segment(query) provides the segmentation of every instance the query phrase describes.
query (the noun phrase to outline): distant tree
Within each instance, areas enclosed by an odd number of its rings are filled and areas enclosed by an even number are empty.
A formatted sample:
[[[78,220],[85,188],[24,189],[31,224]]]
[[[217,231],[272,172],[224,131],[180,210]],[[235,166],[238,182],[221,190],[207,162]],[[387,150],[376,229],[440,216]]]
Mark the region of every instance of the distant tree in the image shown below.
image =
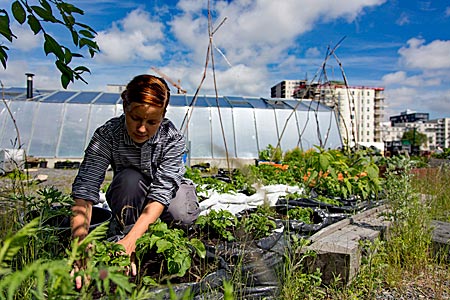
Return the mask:
[[[411,146],[415,147],[419,147],[427,143],[427,135],[419,132],[415,129],[412,129],[405,132],[402,137],[402,141],[409,141]]]
[[[33,4],[33,1],[23,0],[17,0],[12,2],[11,7],[11,11],[14,18],[21,26],[27,23],[30,29],[35,35],[39,34],[43,34],[44,40],[43,48],[46,55],[53,54],[55,57],[55,64],[61,75],[61,84],[65,89],[70,82],[74,83],[74,80],[80,80],[87,83],[81,75],[86,72],[90,73],[90,70],[84,66],[77,66],[73,68],[70,66],[73,57],[83,57],[83,55],[73,52],[67,47],[61,44],[46,31],[46,27],[55,24],[65,27],[71,34],[73,44],[78,50],[86,46],[90,54],[91,58],[100,50],[94,39],[96,33],[90,26],[76,21],[75,14],[84,15],[84,11],[73,5],[61,0],[40,0]],[[18,39],[11,30],[10,21],[10,17],[5,9],[0,8],[0,34],[12,43],[14,38]],[[7,52],[9,48],[3,44],[0,44],[0,61],[6,70],[8,57]]]

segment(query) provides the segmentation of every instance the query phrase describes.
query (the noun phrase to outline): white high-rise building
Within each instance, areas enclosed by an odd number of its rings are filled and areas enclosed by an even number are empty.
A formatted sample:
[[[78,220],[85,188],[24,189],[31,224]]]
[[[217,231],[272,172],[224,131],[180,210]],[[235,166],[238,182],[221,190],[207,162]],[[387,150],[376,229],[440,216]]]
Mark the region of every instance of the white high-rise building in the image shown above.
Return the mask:
[[[356,143],[367,144],[382,143],[381,130],[381,122],[383,121],[384,105],[384,88],[378,87],[348,87],[340,82],[329,82],[325,84],[316,84],[299,86],[294,93],[294,98],[311,98],[335,109],[341,135],[344,143],[351,146]]]

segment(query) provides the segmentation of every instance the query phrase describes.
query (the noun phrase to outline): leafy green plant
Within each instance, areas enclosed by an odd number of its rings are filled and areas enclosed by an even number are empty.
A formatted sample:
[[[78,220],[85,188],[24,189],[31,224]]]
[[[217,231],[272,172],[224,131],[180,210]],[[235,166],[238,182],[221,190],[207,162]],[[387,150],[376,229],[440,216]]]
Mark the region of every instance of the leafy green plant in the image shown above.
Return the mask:
[[[289,219],[293,219],[296,220],[301,221],[307,224],[311,224],[312,223],[313,209],[308,207],[296,207],[289,209],[287,212]]]
[[[335,206],[339,206],[338,207],[343,205],[343,203],[338,200],[337,200],[333,198],[326,197],[326,196],[319,195],[314,199],[317,200],[319,202]]]
[[[266,148],[266,149],[260,151],[259,154],[259,159],[265,161],[281,162],[283,153],[280,147],[274,147],[273,145],[269,144]]]
[[[105,236],[107,229],[107,225],[103,224],[94,229],[80,244],[78,239],[73,240],[70,248],[66,249],[65,257],[58,259],[48,259],[42,258],[22,263],[17,259],[28,245],[31,239],[35,238],[40,229],[39,219],[34,219],[14,234],[1,242],[0,257],[0,299],[90,299],[94,287],[99,292],[111,299],[122,299],[131,294],[134,286],[123,273],[123,269],[116,267],[98,266],[92,257],[96,247],[87,247]],[[77,261],[85,261],[85,266],[73,274],[85,278],[90,278],[90,282],[86,282],[80,291],[74,291],[74,277],[71,277],[71,270]],[[115,287],[114,291],[110,289],[113,283]]]
[[[118,244],[114,242],[102,241],[95,241],[93,245],[95,250],[92,256],[92,261],[95,266],[99,265],[116,266],[124,269],[130,265],[130,256],[126,255],[124,251],[125,250],[123,246]]]
[[[284,154],[283,158],[283,162],[288,164],[292,163],[296,163],[300,162],[304,160],[304,156],[305,154],[303,150],[302,150],[298,147],[295,148],[290,150],[287,150]]]
[[[181,277],[185,275],[186,272],[191,266],[192,259],[191,257],[195,252],[200,258],[204,258],[206,254],[206,250],[204,245],[200,240],[193,238],[189,240],[181,229],[169,229],[167,224],[159,220],[158,221],[150,225],[148,231],[140,238],[136,241],[136,256],[141,260],[147,252],[155,248],[157,253],[161,253],[164,257],[166,264],[168,273]]]
[[[230,212],[225,210],[221,210],[217,211],[212,209],[207,215],[200,215],[197,219],[195,223],[202,229],[211,230],[212,235],[217,235],[223,239],[229,241],[233,241],[235,238],[232,232],[237,226],[238,221],[235,215]]]
[[[260,239],[269,235],[277,226],[275,221],[269,215],[268,211],[264,211],[263,205],[261,206],[254,212],[248,213],[243,215],[239,223],[242,227],[246,233],[251,234],[254,239]]]

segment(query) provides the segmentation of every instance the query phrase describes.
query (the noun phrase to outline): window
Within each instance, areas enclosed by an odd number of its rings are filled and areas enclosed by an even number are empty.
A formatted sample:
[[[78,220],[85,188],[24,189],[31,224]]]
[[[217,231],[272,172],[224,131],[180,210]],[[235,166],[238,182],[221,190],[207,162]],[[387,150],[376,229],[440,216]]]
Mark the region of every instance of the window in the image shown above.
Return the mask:
[[[370,107],[367,107],[367,111],[369,112],[370,111]]]
[[[367,119],[369,120],[370,119],[370,115],[367,115]]]
[[[370,135],[370,131],[367,131],[367,135]]]
[[[367,99],[367,104],[370,104],[370,99]]]
[[[370,123],[367,123],[367,128],[370,128]]]

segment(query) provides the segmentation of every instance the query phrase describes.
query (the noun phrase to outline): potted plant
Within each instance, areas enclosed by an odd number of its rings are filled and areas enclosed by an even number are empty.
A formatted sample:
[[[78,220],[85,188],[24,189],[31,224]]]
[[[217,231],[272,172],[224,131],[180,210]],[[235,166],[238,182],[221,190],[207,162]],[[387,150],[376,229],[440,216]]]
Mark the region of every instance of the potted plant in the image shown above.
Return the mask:
[[[47,168],[48,162],[46,159],[42,158],[39,160],[39,168]]]

